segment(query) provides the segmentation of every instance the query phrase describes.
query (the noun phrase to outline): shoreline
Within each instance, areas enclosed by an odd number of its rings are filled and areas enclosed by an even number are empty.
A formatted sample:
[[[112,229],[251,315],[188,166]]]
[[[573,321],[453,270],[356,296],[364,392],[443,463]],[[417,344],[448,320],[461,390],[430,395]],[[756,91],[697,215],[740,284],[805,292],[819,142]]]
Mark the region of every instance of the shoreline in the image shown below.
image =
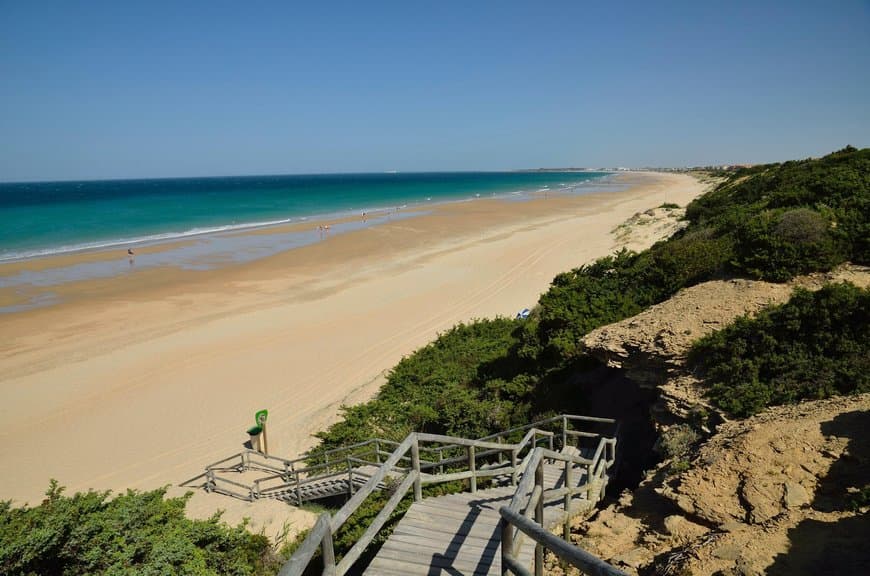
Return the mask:
[[[624,176],[629,190],[516,203],[486,200],[440,206],[429,213],[329,237],[323,241],[251,262],[203,271],[157,268],[115,278],[87,280],[58,288],[63,301],[53,306],[5,315],[0,330],[0,384],[5,402],[0,409],[0,457],[4,461],[0,497],[37,503],[52,476],[70,490],[150,488],[180,482],[199,473],[206,463],[237,451],[246,438],[244,431],[258,408],[270,409],[270,447],[275,454],[292,457],[314,444],[311,434],[336,421],[341,403],[364,401],[377,391],[385,373],[400,359],[461,320],[512,314],[534,304],[556,274],[612,252],[617,247],[611,231],[633,214],[668,201],[684,205],[702,192],[705,186],[687,175],[633,174]]]
[[[626,186],[619,183],[619,174],[610,173],[595,179],[552,190],[548,187],[535,191],[493,193],[489,196],[460,197],[369,209],[361,213],[350,211],[296,217],[265,223],[230,225],[224,228],[161,239],[128,239],[112,244],[37,255],[25,258],[0,261],[0,316],[51,306],[61,301],[66,285],[99,278],[110,279],[156,268],[173,268],[183,270],[213,270],[261,260],[324,241],[334,235],[349,233],[442,211],[451,206],[474,202],[495,203],[534,202],[542,198],[567,199],[621,191]],[[128,248],[136,252],[128,257]]]
[[[39,269],[52,266],[51,260],[83,255],[87,258],[100,253],[115,254],[128,248],[156,248],[161,251],[163,245],[206,239],[216,236],[228,237],[286,228],[304,228],[311,223],[324,222],[347,222],[357,220],[360,214],[374,216],[405,212],[427,211],[445,204],[483,199],[528,200],[545,191],[569,195],[579,195],[608,189],[618,172],[605,170],[593,171],[552,170],[542,173],[554,175],[572,173],[592,175],[591,179],[556,184],[552,182],[514,182],[497,189],[482,189],[478,192],[467,189],[468,182],[456,182],[457,190],[450,192],[422,192],[401,197],[358,199],[362,204],[351,206],[346,202],[340,206],[309,207],[305,209],[286,205],[287,211],[241,216],[241,222],[233,215],[225,215],[225,219],[206,222],[175,223],[175,228],[164,229],[157,226],[133,235],[72,240],[62,245],[32,246],[17,252],[0,252],[0,279],[7,274],[2,271],[6,265],[19,265],[25,269]],[[87,183],[97,186],[115,182],[202,181],[210,178],[189,178],[98,180]],[[488,172],[464,172],[431,173],[450,177],[460,175],[504,175],[529,173],[524,171]],[[376,176],[376,174],[286,175],[278,178],[317,178],[323,176]],[[65,185],[76,184],[75,180],[59,182],[36,182],[28,184],[39,187],[55,184]],[[214,181],[241,180],[234,177],[214,177]],[[0,183],[0,186],[27,186],[28,183]],[[249,177],[253,180],[272,178],[267,175]],[[425,176],[430,173],[409,173],[405,176]]]

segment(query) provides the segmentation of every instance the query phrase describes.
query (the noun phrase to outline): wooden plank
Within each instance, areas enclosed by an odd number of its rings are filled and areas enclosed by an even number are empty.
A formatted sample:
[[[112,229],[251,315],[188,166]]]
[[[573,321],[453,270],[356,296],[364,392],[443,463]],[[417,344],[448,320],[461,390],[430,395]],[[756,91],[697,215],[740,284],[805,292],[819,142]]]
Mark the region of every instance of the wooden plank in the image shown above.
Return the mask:
[[[373,563],[366,569],[365,574],[379,576],[438,576],[443,574],[445,576],[463,576],[467,573],[454,568],[440,567],[433,567],[388,559],[383,559]]]
[[[412,565],[411,569],[417,567],[426,569],[428,574],[434,572],[433,568],[453,568],[465,574],[471,574],[483,576],[492,573],[500,573],[500,556],[494,555],[477,559],[455,559],[445,558],[438,554],[426,555],[416,554],[411,551],[396,551],[387,550],[378,553],[377,559],[379,563],[384,560],[393,560]],[[372,561],[373,566],[379,565]]]
[[[433,508],[427,509],[422,507],[411,513],[409,510],[408,518],[425,520],[436,519],[454,528],[468,524],[473,524],[494,526],[499,523],[499,518],[496,514],[480,515],[474,514],[474,512],[467,508],[463,510],[454,510]]]
[[[446,504],[428,501],[424,501],[414,505],[415,510],[421,512],[427,512],[442,513],[460,515],[464,517],[482,517],[490,516],[497,519],[499,516],[497,508],[491,507],[463,506],[459,504],[451,503]]]
[[[407,534],[419,536],[429,536],[429,538],[440,543],[446,548],[450,542],[459,542],[477,540],[483,543],[498,539],[500,537],[495,533],[497,528],[492,527],[478,526],[464,527],[454,531],[449,531],[449,529],[442,529],[434,530],[423,524],[404,527],[400,534]]]
[[[499,522],[494,519],[487,519],[483,521],[474,522],[452,517],[432,515],[430,516],[416,516],[408,519],[408,526],[423,530],[428,529],[433,535],[438,534],[440,539],[455,537],[471,536],[489,539],[496,532]]]
[[[449,542],[445,545],[423,535],[397,534],[394,533],[389,539],[390,543],[394,542],[398,545],[399,543],[417,546],[424,549],[432,549],[436,548],[446,555],[456,555],[460,550],[463,552],[471,551],[476,552],[481,552],[492,549],[500,549],[500,539],[492,539],[488,540],[478,539],[471,541],[465,541],[457,543]]]
[[[475,503],[484,504],[502,502],[509,502],[515,492],[514,487],[498,487],[500,488],[488,489],[475,494],[467,493],[463,493],[447,495],[435,498],[426,499],[430,501],[435,500],[449,502],[460,502],[464,504]]]
[[[419,527],[411,527],[403,530],[402,532],[394,533],[399,541],[422,539],[427,539],[432,545],[437,547],[443,553],[454,550],[462,550],[467,546],[471,549],[480,549],[497,547],[500,542],[499,538],[490,534],[483,534],[479,533],[473,534],[462,534],[439,533],[427,532]],[[388,546],[385,542],[384,546]]]
[[[494,549],[467,550],[462,553],[444,553],[442,549],[422,546],[416,543],[396,542],[401,545],[382,550],[384,554],[379,553],[378,557],[389,558],[404,558],[405,555],[418,558],[418,561],[432,563],[428,558],[436,559],[440,562],[446,562],[456,566],[475,567],[480,564],[492,564],[492,559],[500,554],[500,548]]]

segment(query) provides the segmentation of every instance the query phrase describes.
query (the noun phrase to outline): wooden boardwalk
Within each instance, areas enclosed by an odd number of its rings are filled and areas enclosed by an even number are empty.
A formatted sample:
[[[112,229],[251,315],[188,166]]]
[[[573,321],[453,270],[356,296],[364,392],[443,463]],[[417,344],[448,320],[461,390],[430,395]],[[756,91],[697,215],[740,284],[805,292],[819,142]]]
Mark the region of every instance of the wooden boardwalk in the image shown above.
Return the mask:
[[[366,570],[365,574],[390,576],[413,575],[437,576],[442,574],[451,576],[501,574],[501,540],[499,508],[509,505],[517,488],[508,485],[470,493],[461,493],[425,499],[412,505]],[[544,485],[549,489],[564,487],[564,466],[544,464]],[[562,497],[544,507],[545,526],[551,527],[561,522],[565,514]],[[534,543],[527,539],[518,560],[530,567],[534,556]],[[575,486],[585,482],[585,475],[581,467],[575,467],[573,476]],[[575,512],[587,504],[585,500],[579,499],[572,503]]]

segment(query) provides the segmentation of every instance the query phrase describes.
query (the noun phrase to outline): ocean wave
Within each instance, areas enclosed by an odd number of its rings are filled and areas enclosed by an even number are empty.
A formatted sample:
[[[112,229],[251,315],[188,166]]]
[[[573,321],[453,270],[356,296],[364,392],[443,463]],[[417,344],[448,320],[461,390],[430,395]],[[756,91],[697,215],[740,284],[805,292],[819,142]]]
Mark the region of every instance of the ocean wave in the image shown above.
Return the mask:
[[[291,223],[294,219],[284,219],[238,224],[232,224],[210,227],[194,228],[181,232],[167,232],[128,238],[124,238],[87,242],[14,252],[0,253],[0,262],[8,262],[28,259],[119,247],[181,240],[193,237],[224,232],[259,228]]]

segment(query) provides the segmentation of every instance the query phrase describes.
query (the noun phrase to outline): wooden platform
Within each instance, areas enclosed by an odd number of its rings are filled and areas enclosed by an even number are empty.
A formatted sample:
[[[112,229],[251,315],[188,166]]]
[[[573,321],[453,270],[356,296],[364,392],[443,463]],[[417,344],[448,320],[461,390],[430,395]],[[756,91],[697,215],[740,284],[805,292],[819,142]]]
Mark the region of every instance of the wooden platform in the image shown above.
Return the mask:
[[[451,576],[501,574],[501,541],[499,508],[508,505],[515,492],[513,486],[503,486],[471,493],[463,493],[425,499],[412,505],[366,570],[365,574],[390,576],[421,575],[435,576],[442,574]],[[561,498],[545,506],[544,524],[551,527],[563,521],[565,513]],[[548,488],[564,487],[564,470],[561,466],[544,465],[544,485]],[[535,543],[526,540],[519,559],[525,564],[532,566]],[[584,481],[584,472],[578,466],[573,474],[576,486]],[[579,509],[584,503],[574,501]]]

